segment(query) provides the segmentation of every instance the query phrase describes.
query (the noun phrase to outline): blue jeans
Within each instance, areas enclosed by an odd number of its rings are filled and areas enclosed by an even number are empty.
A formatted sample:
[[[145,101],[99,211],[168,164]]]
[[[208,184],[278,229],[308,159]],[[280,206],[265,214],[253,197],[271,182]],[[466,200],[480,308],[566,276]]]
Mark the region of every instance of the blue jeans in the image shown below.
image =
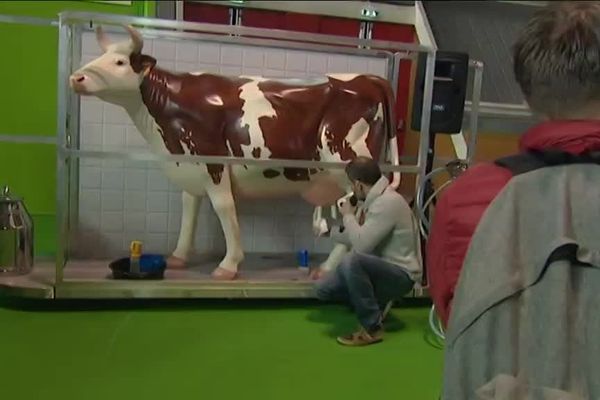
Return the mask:
[[[406,272],[399,267],[375,256],[353,252],[347,253],[347,255],[335,271],[327,275],[316,284],[316,295],[320,300],[329,301],[349,301],[353,307],[361,324],[369,333],[382,328],[382,309],[389,301],[400,299],[413,288],[414,283]]]

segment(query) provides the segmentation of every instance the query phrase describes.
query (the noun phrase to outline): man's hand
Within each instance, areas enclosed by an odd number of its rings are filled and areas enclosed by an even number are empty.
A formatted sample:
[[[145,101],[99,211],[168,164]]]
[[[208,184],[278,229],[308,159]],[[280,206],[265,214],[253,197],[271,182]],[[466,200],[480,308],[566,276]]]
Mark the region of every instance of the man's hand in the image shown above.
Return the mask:
[[[326,273],[323,269],[319,267],[311,270],[309,275],[310,279],[314,280],[318,280],[322,278]]]
[[[350,202],[351,201],[346,200],[342,205],[341,204],[340,211],[343,216],[347,215],[351,215],[355,214],[356,210],[356,207],[352,206]]]

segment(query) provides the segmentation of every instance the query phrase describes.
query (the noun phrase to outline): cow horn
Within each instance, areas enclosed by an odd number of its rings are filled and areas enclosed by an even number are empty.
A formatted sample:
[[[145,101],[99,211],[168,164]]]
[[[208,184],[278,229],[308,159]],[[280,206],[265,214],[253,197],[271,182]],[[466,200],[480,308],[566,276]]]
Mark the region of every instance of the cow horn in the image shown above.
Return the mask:
[[[133,47],[132,52],[135,53],[140,53],[143,47],[143,39],[139,32],[130,25],[125,26],[131,37]]]
[[[106,52],[109,44],[110,44],[108,38],[104,32],[101,26],[97,26],[96,31],[96,37],[99,45],[104,52]]]

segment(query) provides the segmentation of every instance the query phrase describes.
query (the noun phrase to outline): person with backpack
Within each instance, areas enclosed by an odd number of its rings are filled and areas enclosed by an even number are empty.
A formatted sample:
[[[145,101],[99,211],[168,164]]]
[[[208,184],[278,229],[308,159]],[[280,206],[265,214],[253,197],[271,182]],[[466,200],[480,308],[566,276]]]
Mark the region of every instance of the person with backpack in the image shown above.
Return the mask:
[[[531,110],[542,118],[542,122],[534,126],[522,135],[519,142],[519,153],[560,152],[576,156],[600,151],[600,2],[569,1],[565,2],[553,2],[536,13],[518,37],[514,45],[513,63],[514,75]],[[450,317],[455,290],[471,240],[483,215],[513,176],[512,170],[494,162],[477,164],[470,168],[445,190],[437,203],[426,250],[426,260],[430,294],[443,325],[447,326]]]

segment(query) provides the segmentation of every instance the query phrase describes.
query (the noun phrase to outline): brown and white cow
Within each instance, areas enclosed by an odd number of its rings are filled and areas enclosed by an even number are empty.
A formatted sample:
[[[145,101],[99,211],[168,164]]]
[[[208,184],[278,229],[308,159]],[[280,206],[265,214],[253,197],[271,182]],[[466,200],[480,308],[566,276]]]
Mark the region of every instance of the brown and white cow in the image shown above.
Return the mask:
[[[230,77],[207,73],[174,73],[157,68],[155,58],[141,53],[144,41],[138,31],[128,26],[131,39],[125,42],[110,44],[100,27],[96,31],[98,42],[105,53],[71,75],[70,86],[79,95],[93,95],[105,101],[124,107],[154,153],[223,156],[260,159],[281,159],[344,162],[362,154],[378,160],[388,141],[394,163],[398,163],[395,133],[389,121],[394,121],[392,89],[386,80],[372,75],[334,74],[310,81],[297,79],[277,80],[246,76]],[[270,197],[298,194],[317,207],[333,204],[343,194],[346,183],[342,169],[329,171],[317,169],[287,168],[280,169],[251,166],[168,162],[163,166],[167,177],[182,190],[182,222],[177,245],[169,260],[169,267],[183,267],[191,251],[200,201],[203,196],[208,196],[220,220],[226,242],[226,254],[212,276],[221,279],[235,279],[243,254],[234,198]],[[338,246],[330,256],[329,263],[336,264],[346,248]],[[399,184],[399,175],[395,175],[393,184]]]

